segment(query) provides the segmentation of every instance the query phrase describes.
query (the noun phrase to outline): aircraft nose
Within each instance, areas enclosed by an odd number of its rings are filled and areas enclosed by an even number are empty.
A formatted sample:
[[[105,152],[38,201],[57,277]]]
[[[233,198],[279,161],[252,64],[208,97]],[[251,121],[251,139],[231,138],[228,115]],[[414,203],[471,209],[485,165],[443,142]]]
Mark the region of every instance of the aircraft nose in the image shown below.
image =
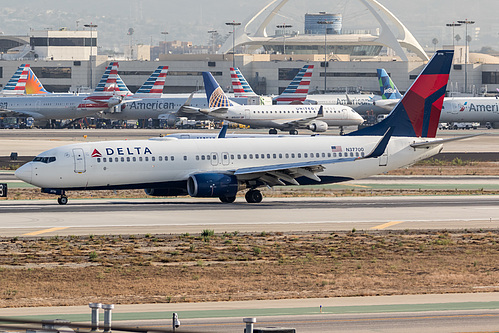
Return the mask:
[[[25,182],[30,183],[31,183],[32,179],[32,166],[30,162],[29,162],[18,168],[15,172],[15,176],[19,179]]]
[[[352,121],[353,120],[354,120],[358,122],[358,124],[360,124],[365,121],[364,120],[360,114],[359,114],[355,111],[353,110],[351,114]]]

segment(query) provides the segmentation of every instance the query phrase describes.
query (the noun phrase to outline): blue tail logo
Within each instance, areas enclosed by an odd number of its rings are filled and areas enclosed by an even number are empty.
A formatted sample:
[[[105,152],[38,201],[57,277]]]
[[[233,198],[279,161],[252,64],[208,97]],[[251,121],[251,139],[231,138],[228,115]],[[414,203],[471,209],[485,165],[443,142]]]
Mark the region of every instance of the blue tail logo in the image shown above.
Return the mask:
[[[225,108],[233,105],[232,104],[227,97],[219,85],[210,72],[203,72],[203,78],[205,87],[205,91],[207,96],[208,106],[211,108]]]

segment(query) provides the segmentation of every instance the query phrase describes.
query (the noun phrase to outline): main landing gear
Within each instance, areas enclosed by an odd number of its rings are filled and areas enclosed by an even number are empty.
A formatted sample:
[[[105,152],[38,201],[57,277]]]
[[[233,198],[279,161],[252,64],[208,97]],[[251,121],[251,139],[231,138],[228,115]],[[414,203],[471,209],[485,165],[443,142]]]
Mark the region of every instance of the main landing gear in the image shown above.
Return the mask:
[[[289,131],[289,134],[292,135],[298,135],[298,131],[295,129],[293,129]]]
[[[68,197],[64,194],[62,194],[57,200],[60,205],[66,205],[68,201]]]
[[[278,133],[277,130],[278,129],[272,128],[269,130],[269,134],[272,135],[276,135]]]
[[[251,189],[245,194],[245,198],[248,203],[259,203],[262,201],[263,197],[260,191],[259,190]]]

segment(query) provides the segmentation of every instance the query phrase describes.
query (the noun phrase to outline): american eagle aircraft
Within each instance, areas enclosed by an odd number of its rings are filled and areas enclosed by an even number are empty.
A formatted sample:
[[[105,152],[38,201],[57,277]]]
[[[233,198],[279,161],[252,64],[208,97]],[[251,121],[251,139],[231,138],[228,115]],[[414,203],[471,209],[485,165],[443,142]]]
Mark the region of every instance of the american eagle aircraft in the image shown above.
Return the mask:
[[[129,140],[79,143],[51,149],[42,153],[15,171],[16,177],[26,182],[42,188],[42,192],[59,195],[58,202],[65,205],[68,200],[66,192],[74,190],[144,189],[149,196],[172,196],[188,194],[193,197],[217,197],[223,202],[229,203],[234,201],[239,190],[249,189],[244,197],[248,203],[261,203],[262,197],[258,187],[284,185],[327,184],[362,178],[408,165],[436,154],[441,151],[444,142],[464,138],[436,139],[440,113],[452,61],[453,51],[437,51],[392,113],[380,123],[342,136],[285,136],[281,137],[198,139],[182,140],[166,137],[147,140]]]
[[[322,106],[312,105],[240,105],[232,101],[230,101],[210,72],[203,72],[203,77],[209,108],[207,109],[200,109],[199,111],[214,118],[236,122],[258,128],[270,128],[269,134],[277,134],[277,129],[286,130],[291,134],[298,134],[297,128],[306,128],[314,132],[325,132],[329,126],[353,126],[361,124],[364,120],[361,116],[348,106],[326,105]]]

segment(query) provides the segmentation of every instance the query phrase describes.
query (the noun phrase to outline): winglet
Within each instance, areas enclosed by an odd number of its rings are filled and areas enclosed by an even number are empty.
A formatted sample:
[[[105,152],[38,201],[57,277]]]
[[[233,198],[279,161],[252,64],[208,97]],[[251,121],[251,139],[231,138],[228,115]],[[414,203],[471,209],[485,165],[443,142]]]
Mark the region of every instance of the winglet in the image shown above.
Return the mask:
[[[228,128],[228,125],[227,124],[223,124],[223,125],[217,137],[218,138],[224,138],[226,137],[226,133]]]
[[[364,157],[365,158],[375,158],[380,156],[384,154],[385,151],[391,137],[394,129],[393,127],[389,127],[387,131],[386,131],[384,135],[373,150],[372,149],[371,153]]]

